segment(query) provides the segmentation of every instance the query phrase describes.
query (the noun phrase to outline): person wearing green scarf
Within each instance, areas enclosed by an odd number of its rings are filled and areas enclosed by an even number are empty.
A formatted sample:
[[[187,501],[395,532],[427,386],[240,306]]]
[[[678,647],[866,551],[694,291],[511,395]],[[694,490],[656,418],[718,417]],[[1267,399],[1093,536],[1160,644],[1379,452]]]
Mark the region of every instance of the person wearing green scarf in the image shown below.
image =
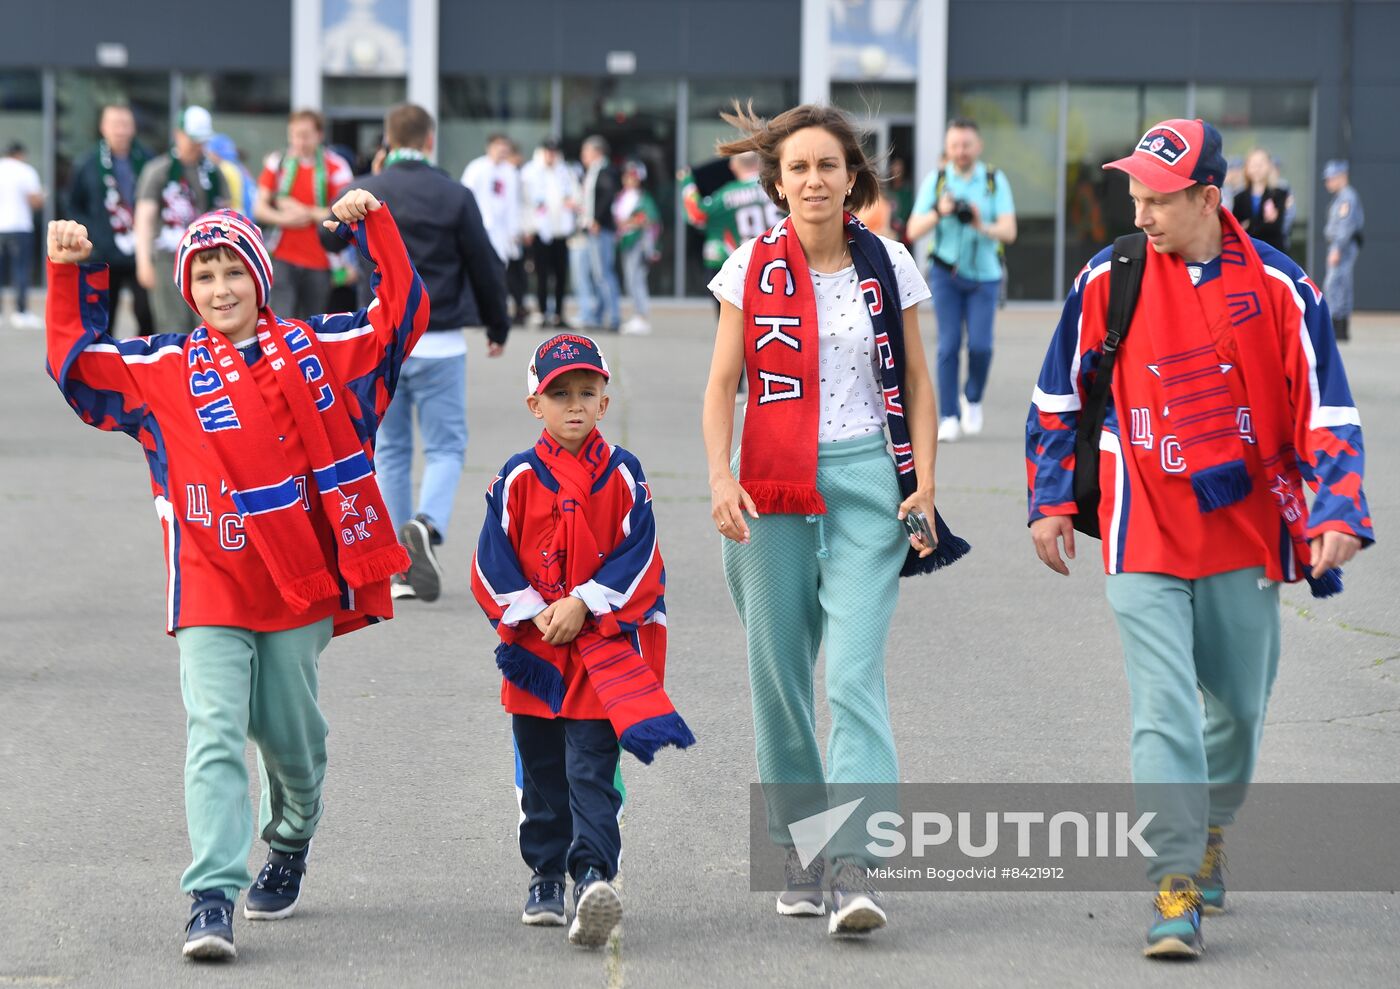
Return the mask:
[[[226,187],[218,167],[204,155],[204,144],[213,133],[212,117],[204,107],[190,106],[182,112],[170,152],[149,162],[142,171],[137,189],[134,227],[137,282],[149,293],[155,332],[190,332],[198,325],[199,319],[171,278],[179,245],[187,226],[200,215],[228,205]]]
[[[268,156],[259,181],[253,217],[267,229],[276,231],[268,240],[274,264],[274,286],[271,304],[276,312],[296,317],[323,312],[332,286],[331,261],[320,235],[320,223],[329,216],[329,204],[338,199],[354,178],[349,164],[333,151],[323,147],[324,122],[320,114],[310,109],[295,110],[288,119],[288,150]]]
[[[137,182],[152,154],[136,140],[137,126],[131,107],[110,103],[101,108],[98,127],[100,139],[96,147],[77,162],[68,186],[66,199],[71,216],[87,228],[93,245],[92,261],[108,264],[109,274],[109,311],[116,320],[123,292],[131,291],[138,332],[143,335],[153,333],[153,322],[147,292],[136,280],[134,221]]]

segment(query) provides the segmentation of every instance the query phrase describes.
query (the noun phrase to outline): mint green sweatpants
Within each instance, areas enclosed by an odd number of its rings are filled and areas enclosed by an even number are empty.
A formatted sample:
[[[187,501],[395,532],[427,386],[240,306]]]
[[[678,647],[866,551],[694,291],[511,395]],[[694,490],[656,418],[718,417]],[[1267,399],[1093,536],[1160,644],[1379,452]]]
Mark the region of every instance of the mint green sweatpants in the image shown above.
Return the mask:
[[[1116,615],[1123,645],[1132,712],[1131,766],[1139,810],[1158,814],[1142,833],[1158,856],[1149,861],[1148,874],[1155,885],[1165,875],[1197,872],[1204,856],[1208,827],[1232,824],[1255,768],[1270,691],[1276,675],[1280,650],[1279,588],[1257,567],[1191,580],[1153,573],[1121,573],[1107,577],[1107,598]]]
[[[748,520],[751,536],[748,546],[724,540],[723,557],[728,586],[746,630],[759,780],[764,786],[770,838],[779,845],[792,846],[789,823],[856,798],[867,799],[827,848],[827,857],[865,860],[865,820],[869,812],[893,806],[898,773],[885,681],[885,647],[908,543],[897,514],[902,495],[883,434],[820,445],[816,481],[828,509],[824,516],[771,514]],[[826,692],[832,720],[824,771],[815,725],[814,672],[821,644],[826,648]]]
[[[327,724],[318,706],[318,659],[334,632],[332,618],[279,632],[257,632],[235,627],[199,626],[178,629],[181,687],[187,715],[187,752],[185,772],[186,817],[193,860],[181,879],[183,891],[221,889],[231,900],[253,880],[247,865],[254,836],[245,753],[249,739],[257,746],[262,795],[259,822],[261,837],[282,852],[303,849],[314,833],[322,811],[321,792],[325,772]]]

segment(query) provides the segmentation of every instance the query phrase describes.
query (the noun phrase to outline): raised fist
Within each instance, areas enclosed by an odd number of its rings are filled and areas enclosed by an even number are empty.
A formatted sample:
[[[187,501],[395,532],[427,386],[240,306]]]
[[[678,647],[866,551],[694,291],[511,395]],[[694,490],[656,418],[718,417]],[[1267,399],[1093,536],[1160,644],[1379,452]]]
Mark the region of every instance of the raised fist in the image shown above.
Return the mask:
[[[89,239],[86,227],[78,222],[69,220],[56,220],[49,223],[48,230],[47,252],[49,260],[55,263],[78,264],[87,261],[91,254],[93,245]]]

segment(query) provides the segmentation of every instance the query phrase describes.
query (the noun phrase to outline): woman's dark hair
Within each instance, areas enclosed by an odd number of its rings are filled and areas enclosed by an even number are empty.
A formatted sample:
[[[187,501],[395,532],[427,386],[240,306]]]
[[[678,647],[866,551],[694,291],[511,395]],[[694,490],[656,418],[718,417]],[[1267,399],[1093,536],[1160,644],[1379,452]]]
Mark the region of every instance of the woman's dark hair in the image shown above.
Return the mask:
[[[759,182],[771,199],[783,208],[787,208],[776,192],[781,172],[781,150],[787,138],[798,131],[808,128],[821,128],[835,137],[842,148],[847,169],[852,175],[852,188],[844,206],[854,213],[879,200],[880,183],[875,168],[863,149],[858,129],[850,116],[838,108],[813,104],[800,105],[767,120],[754,113],[751,100],[746,106],[734,100],[731,111],[720,114],[723,120],[743,133],[744,137],[717,144],[717,154],[727,157],[754,151],[760,158]]]

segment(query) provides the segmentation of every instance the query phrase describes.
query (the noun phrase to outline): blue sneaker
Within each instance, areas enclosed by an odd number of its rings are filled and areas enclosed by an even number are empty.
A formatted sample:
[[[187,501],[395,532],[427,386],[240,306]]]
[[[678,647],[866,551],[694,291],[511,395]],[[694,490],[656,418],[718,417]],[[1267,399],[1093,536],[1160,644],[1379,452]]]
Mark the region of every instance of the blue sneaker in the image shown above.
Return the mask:
[[[267,861],[254,884],[246,893],[244,915],[248,920],[279,920],[290,916],[298,906],[310,846],[298,852],[286,852],[270,849]]]
[[[568,934],[569,943],[586,947],[598,947],[607,943],[612,931],[622,918],[622,904],[616,891],[596,868],[590,867],[575,882],[575,916]]]
[[[1156,958],[1197,959],[1203,954],[1204,944],[1201,934],[1201,894],[1192,877],[1185,875],[1168,875],[1162,879],[1154,904],[1153,918],[1147,932],[1147,946],[1144,950],[1144,956]]]
[[[1223,845],[1223,829],[1219,827],[1210,827],[1205,855],[1200,869],[1194,879],[1202,895],[1202,915],[1217,915],[1225,913],[1225,883],[1223,874],[1227,867],[1226,858]]]
[[[185,958],[206,961],[230,960],[236,957],[232,925],[234,905],[220,890],[208,890],[191,892],[192,902],[189,919],[185,927],[186,937],[182,953]]]
[[[563,882],[546,878],[537,874],[532,877],[526,903],[521,917],[522,923],[533,926],[564,926],[567,922],[565,899],[565,888]]]

